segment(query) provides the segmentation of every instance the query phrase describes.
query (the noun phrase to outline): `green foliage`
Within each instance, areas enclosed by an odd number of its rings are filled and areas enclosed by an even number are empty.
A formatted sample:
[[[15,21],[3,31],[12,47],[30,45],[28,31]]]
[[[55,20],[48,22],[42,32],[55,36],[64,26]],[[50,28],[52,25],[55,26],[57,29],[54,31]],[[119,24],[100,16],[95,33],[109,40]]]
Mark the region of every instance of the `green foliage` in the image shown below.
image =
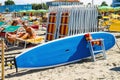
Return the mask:
[[[32,4],[32,9],[36,10],[41,9],[48,9],[48,6],[44,3],[40,4]]]
[[[15,5],[15,4],[13,0],[8,0],[3,3],[6,5]]]
[[[44,9],[48,9],[48,7],[44,2],[42,5],[43,10]]]
[[[37,10],[38,10],[41,6],[37,4],[32,4],[32,9]]]
[[[101,6],[108,6],[108,5],[104,0],[101,4]]]

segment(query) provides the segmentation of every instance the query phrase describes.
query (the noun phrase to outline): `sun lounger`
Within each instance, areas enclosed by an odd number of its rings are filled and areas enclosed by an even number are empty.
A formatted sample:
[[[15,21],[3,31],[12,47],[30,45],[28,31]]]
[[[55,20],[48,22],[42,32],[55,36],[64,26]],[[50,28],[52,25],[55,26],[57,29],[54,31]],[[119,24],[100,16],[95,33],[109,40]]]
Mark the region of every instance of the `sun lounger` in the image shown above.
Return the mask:
[[[2,31],[5,32],[13,32],[17,31],[20,27],[21,26],[8,26]]]
[[[44,41],[44,37],[40,36],[36,36],[36,38],[30,39],[25,39],[17,38],[17,44],[19,45],[20,42],[24,42],[24,48],[28,47],[27,46],[27,43],[38,44],[42,43]]]
[[[2,26],[4,23],[5,22],[0,22],[0,26]]]
[[[21,26],[10,26],[12,25],[5,27],[5,29],[1,32],[5,33],[4,37],[7,43],[7,46],[9,42],[7,38],[6,34],[10,32],[14,32],[18,30],[20,27]],[[14,46],[16,44],[14,41]],[[16,35],[17,37],[17,34]]]

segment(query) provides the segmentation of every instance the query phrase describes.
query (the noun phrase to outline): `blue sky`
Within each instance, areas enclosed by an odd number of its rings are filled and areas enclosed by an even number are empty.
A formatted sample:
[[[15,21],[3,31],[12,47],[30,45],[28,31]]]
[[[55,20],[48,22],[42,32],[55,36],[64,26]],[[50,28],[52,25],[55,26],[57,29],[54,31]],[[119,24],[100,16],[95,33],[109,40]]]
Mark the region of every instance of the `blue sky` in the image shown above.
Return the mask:
[[[17,4],[25,4],[38,3],[50,1],[54,1],[52,0],[12,0]],[[93,0],[95,5],[97,5],[95,4],[100,5],[103,1],[107,1],[105,2],[110,5],[112,4],[112,0]],[[79,0],[85,4],[92,2],[92,0]],[[1,3],[4,4],[4,1],[7,1],[5,0],[0,0]]]

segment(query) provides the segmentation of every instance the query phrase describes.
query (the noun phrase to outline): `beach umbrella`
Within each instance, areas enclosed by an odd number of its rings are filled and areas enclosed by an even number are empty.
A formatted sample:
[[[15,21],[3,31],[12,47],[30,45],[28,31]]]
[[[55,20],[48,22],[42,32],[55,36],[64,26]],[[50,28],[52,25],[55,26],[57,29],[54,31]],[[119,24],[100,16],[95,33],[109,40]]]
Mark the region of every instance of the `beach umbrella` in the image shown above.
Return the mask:
[[[37,10],[28,10],[25,12],[35,12]]]
[[[26,10],[20,10],[22,11],[18,11],[21,12],[26,12]]]
[[[49,11],[44,9],[38,9],[40,10],[36,10],[36,12],[41,12],[45,13]]]
[[[115,6],[114,11],[119,11],[120,9],[120,7],[116,7]]]
[[[109,6],[101,6],[97,8],[99,9],[97,10],[106,12],[109,11],[114,11],[114,8]]]

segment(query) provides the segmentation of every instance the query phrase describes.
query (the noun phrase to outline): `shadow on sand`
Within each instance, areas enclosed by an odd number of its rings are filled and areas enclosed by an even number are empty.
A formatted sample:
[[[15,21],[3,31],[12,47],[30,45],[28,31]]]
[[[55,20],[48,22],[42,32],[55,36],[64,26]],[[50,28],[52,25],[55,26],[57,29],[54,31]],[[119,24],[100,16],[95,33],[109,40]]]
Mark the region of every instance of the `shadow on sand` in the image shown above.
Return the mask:
[[[110,70],[115,71],[119,71],[120,73],[120,67],[113,67],[115,68],[111,68]]]
[[[18,72],[14,72],[6,75],[5,78],[9,78],[14,77],[21,76],[34,73],[42,71],[45,71],[50,69],[54,69],[58,67],[67,66],[73,67],[72,66],[72,64],[80,64],[86,62],[84,63],[88,62],[92,62],[91,61],[90,59],[84,59],[82,60],[81,60],[77,62],[64,65],[54,67],[43,69],[35,69],[29,70],[31,69],[26,69],[18,70]]]

